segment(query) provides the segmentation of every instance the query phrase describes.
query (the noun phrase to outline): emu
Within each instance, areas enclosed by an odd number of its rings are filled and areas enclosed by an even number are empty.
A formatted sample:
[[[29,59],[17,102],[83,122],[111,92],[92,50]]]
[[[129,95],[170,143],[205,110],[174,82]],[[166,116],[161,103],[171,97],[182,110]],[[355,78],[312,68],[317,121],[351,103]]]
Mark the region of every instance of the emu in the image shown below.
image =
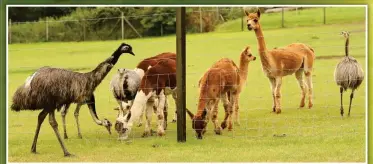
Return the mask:
[[[176,61],[171,59],[164,59],[154,66],[148,69],[143,77],[132,106],[129,112],[126,114],[121,111],[116,121],[115,128],[119,135],[119,140],[126,140],[131,131],[134,121],[139,119],[145,108],[146,118],[145,129],[143,135],[145,137],[151,135],[151,130],[150,126],[152,113],[156,111],[158,120],[158,127],[157,132],[159,136],[165,135],[165,130],[166,126],[165,121],[164,108],[166,101],[166,95],[172,94],[176,103]]]
[[[345,56],[337,65],[335,69],[334,76],[336,82],[339,87],[340,85],[340,93],[341,99],[340,97],[341,102],[340,113],[343,118],[344,111],[342,98],[343,100],[343,92],[347,90],[347,89],[351,89],[352,91],[350,95],[350,99],[348,116],[350,116],[351,105],[354,94],[355,89],[357,89],[361,84],[364,78],[364,75],[363,70],[361,66],[357,61],[356,59],[350,56],[349,55],[349,32],[344,31],[340,34],[345,37],[346,41],[345,42]]]
[[[208,111],[212,111],[212,121],[214,124],[214,130],[216,134],[221,134],[221,129],[225,129],[227,126],[227,120],[228,122],[228,131],[232,130],[232,121],[231,117],[233,113],[233,107],[236,111],[236,118],[238,115],[238,106],[239,94],[241,93],[244,83],[246,82],[249,62],[257,59],[252,54],[249,46],[247,46],[240,55],[240,68],[230,59],[226,58],[221,59],[215,63],[213,65],[203,76],[199,82],[200,89],[200,93],[197,112],[195,115],[187,109],[187,114],[191,117],[192,121],[192,127],[196,132],[196,136],[198,139],[202,139],[203,135],[206,131],[206,126],[210,118],[205,115],[209,116]],[[218,110],[219,98],[223,101],[223,105],[225,110],[225,114],[224,121],[219,125],[217,120]]]
[[[78,107],[82,104],[87,104],[93,119],[97,124],[105,126],[110,133],[111,124],[106,118],[102,121],[99,120],[96,112],[95,103],[95,98],[94,93],[95,89],[101,82],[112,68],[117,62],[122,53],[128,53],[134,55],[132,51],[132,47],[126,43],[122,43],[109,58],[102,62],[92,71],[85,73],[81,73],[59,68],[43,67],[37,70],[34,74],[27,78],[26,82],[17,89],[12,98],[13,102],[11,109],[18,112],[22,110],[43,110],[39,113],[36,130],[31,150],[32,153],[36,153],[36,146],[40,128],[47,115],[49,115],[49,123],[53,129],[63,151],[65,157],[72,155],[67,150],[58,131],[58,125],[55,116],[55,110],[59,111],[63,105],[68,106],[72,103],[78,103]]]

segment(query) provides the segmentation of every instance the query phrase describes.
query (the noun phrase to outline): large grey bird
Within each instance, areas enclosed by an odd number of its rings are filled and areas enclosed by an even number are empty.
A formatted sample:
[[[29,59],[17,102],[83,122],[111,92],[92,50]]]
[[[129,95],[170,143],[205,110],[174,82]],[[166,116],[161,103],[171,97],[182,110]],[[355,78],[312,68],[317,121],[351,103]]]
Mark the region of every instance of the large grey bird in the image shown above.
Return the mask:
[[[334,76],[336,83],[340,86],[341,102],[340,113],[343,118],[344,111],[343,106],[343,92],[347,90],[347,89],[351,89],[352,91],[350,97],[349,109],[348,116],[350,116],[351,105],[354,94],[354,92],[361,84],[364,78],[364,75],[363,70],[361,66],[356,59],[350,56],[349,55],[349,32],[345,31],[344,31],[340,34],[344,36],[346,40],[345,45],[345,57],[340,61],[336,67],[334,74]]]

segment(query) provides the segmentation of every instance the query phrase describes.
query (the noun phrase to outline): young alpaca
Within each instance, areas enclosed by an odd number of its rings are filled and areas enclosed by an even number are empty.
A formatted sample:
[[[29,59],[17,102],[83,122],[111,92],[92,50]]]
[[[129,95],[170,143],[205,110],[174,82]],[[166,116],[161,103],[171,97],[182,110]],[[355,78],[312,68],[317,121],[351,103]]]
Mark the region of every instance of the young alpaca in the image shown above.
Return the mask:
[[[256,60],[256,57],[253,56],[251,51],[250,46],[247,46],[242,52],[240,55],[239,71],[240,81],[239,85],[237,98],[236,100],[236,104],[234,107],[234,111],[233,120],[234,118],[236,124],[239,125],[240,125],[239,116],[239,103],[240,95],[241,91],[242,91],[247,79],[249,62],[252,61]],[[212,68],[221,68],[221,67],[225,68],[229,67],[232,68],[237,67],[233,60],[226,58],[224,58],[220,60],[213,64]],[[218,106],[215,106],[216,110],[217,110]],[[230,95],[228,93],[228,99]]]
[[[126,140],[131,131],[134,121],[138,120],[145,108],[146,116],[145,130],[143,136],[145,137],[151,134],[150,124],[153,111],[156,110],[158,121],[158,128],[157,132],[159,136],[164,135],[166,126],[164,119],[164,108],[166,100],[166,95],[173,94],[176,99],[176,61],[169,59],[164,59],[154,66],[148,69],[141,81],[141,83],[130,111],[126,115],[124,112],[120,112],[115,125],[115,129],[119,134],[119,140]],[[157,107],[156,109],[153,108]]]
[[[195,128],[197,138],[201,139],[206,130],[205,129],[209,120],[209,117],[206,118],[208,111],[212,111],[212,121],[214,124],[216,134],[221,134],[221,129],[224,129],[227,125],[227,118],[228,120],[228,128],[229,132],[232,129],[231,116],[233,112],[233,107],[238,113],[238,97],[247,78],[248,66],[249,62],[256,59],[252,54],[248,45],[240,55],[240,67],[239,69],[231,59],[225,58],[222,59],[213,64],[212,68],[207,71],[199,82],[200,90],[200,96],[198,105],[197,114],[195,115],[188,110],[187,111],[192,120],[192,126],[194,130]],[[223,102],[225,112],[225,116],[224,120],[219,127],[217,119],[218,111],[219,97]]]
[[[249,13],[245,12],[247,16],[247,27],[249,31],[254,30],[257,38],[258,44],[258,48],[263,70],[269,80],[271,84],[273,100],[273,112],[276,112],[277,114],[281,113],[281,91],[282,77],[295,73],[296,78],[302,91],[300,105],[301,108],[305,106],[305,102],[306,90],[308,86],[309,102],[307,107],[312,108],[313,104],[312,99],[313,86],[312,85],[312,72],[313,64],[315,57],[314,50],[308,46],[302,43],[293,43],[285,47],[281,48],[276,48],[271,50],[267,50],[264,38],[262,29],[259,21],[260,19],[260,12],[259,10],[255,13]],[[302,75],[304,73],[306,77],[306,84],[304,83]]]
[[[75,72],[64,69],[47,67],[43,67],[36,71],[33,75],[28,78],[25,83],[17,89],[13,96],[13,104],[11,105],[11,109],[18,112],[22,110],[35,110],[42,109],[38,117],[37,126],[31,150],[32,153],[36,153],[36,145],[40,129],[41,126],[46,116],[49,115],[49,122],[54,131],[66,157],[71,155],[67,150],[62,140],[58,131],[58,125],[56,121],[54,113],[56,109],[58,110],[65,105],[69,106],[72,103],[84,104],[87,103],[89,109],[92,117],[96,124],[105,126],[110,133],[111,124],[108,120],[100,121],[96,113],[94,91],[108,73],[117,62],[122,53],[127,53],[134,54],[130,45],[122,43],[116,51],[111,56],[101,63],[93,70],[91,72],[83,73]],[[77,124],[78,122],[77,116],[76,118]]]

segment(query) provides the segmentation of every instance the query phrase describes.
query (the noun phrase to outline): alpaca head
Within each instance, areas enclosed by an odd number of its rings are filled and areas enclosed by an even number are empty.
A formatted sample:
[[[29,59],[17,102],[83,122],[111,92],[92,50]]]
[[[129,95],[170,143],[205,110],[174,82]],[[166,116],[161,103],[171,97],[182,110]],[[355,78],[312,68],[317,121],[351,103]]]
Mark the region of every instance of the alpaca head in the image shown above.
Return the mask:
[[[126,70],[125,68],[119,68],[117,72],[120,76],[123,76]]]
[[[259,9],[258,8],[257,12],[253,13],[248,13],[246,10],[245,13],[247,17],[247,26],[248,30],[255,30],[259,28],[260,27],[259,23],[260,17],[261,14]]]
[[[347,39],[348,37],[349,39],[349,32],[347,31],[342,31],[341,34],[342,35]]]
[[[115,129],[118,132],[119,136],[119,140],[126,140],[128,137],[128,133],[129,131],[127,127],[128,122],[131,117],[131,112],[129,112],[126,114],[123,113],[123,111],[118,113],[121,113],[119,114],[117,120],[116,118]]]
[[[132,52],[132,47],[129,45],[125,43],[122,43],[118,49],[118,51],[120,51],[122,53],[128,53],[134,56],[136,55]]]
[[[203,137],[203,135],[206,131],[207,122],[206,119],[207,111],[205,108],[201,116],[196,116],[187,109],[186,110],[188,114],[192,120],[192,128],[196,131],[196,135],[197,139],[202,139]]]
[[[250,47],[251,46],[248,46],[242,51],[241,56],[241,62],[242,60],[246,62],[255,61],[256,59],[256,57],[252,55],[252,53]]]

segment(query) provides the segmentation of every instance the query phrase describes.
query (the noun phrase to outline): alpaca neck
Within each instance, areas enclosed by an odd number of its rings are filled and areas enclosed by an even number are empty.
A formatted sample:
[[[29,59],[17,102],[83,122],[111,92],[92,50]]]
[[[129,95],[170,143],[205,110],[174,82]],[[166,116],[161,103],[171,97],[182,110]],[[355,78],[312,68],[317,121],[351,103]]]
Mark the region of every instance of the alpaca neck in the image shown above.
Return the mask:
[[[349,46],[348,48],[349,44],[349,38],[347,38],[345,44],[345,56],[349,56]]]
[[[239,68],[240,72],[239,70],[240,78],[240,82],[241,86],[246,82],[248,74],[248,67],[249,63],[247,60],[246,62],[243,56],[241,56],[240,64]]]
[[[257,38],[258,46],[259,53],[261,61],[263,67],[267,67],[271,66],[269,64],[269,62],[270,64],[269,59],[267,55],[266,43],[265,42],[263,33],[261,27],[260,23],[259,25],[257,25],[260,27],[254,30]]]

